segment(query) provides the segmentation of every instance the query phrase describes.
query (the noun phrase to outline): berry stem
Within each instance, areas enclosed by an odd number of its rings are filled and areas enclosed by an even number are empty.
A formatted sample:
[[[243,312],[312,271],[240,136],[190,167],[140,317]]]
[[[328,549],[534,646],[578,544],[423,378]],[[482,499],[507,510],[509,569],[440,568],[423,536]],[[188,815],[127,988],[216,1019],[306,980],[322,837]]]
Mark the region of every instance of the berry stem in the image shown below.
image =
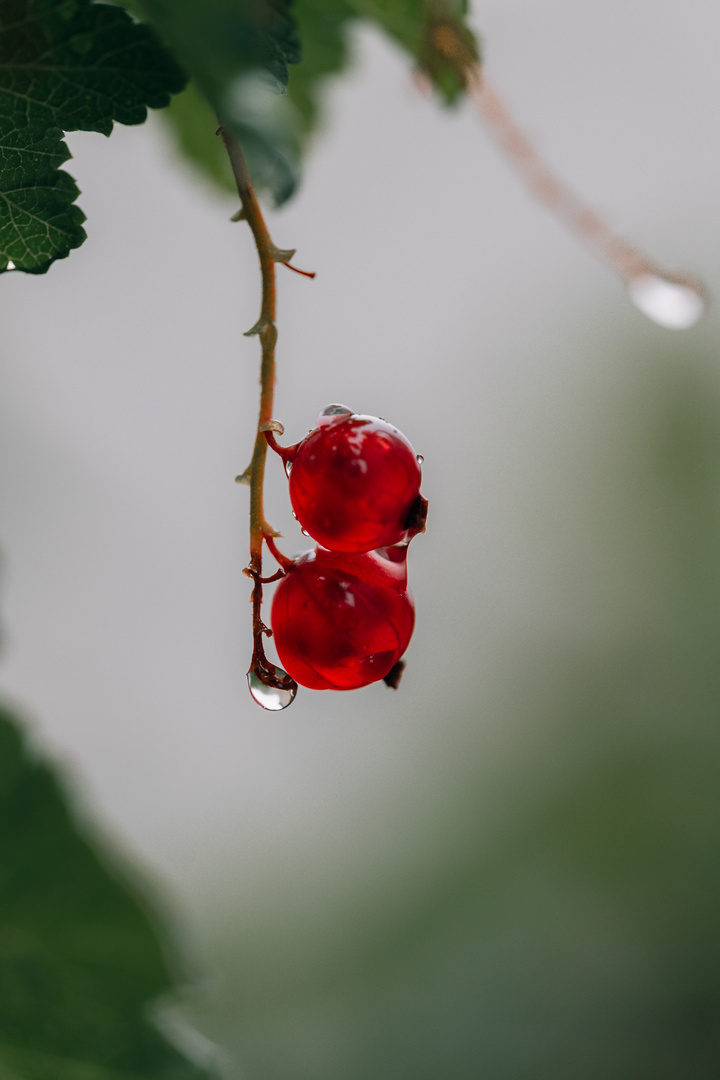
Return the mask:
[[[265,520],[263,493],[267,443],[260,426],[272,419],[275,383],[276,307],[276,286],[275,267],[279,255],[286,255],[273,244],[251,181],[241,146],[231,131],[221,123],[218,132],[226,149],[242,206],[241,220],[246,220],[251,230],[259,257],[262,286],[260,318],[246,336],[256,335],[260,338],[262,354],[260,380],[261,387],[258,425],[251,462],[246,472],[250,487],[250,562],[245,572],[253,579],[252,599],[253,613],[253,649],[250,671],[254,670],[263,683],[274,686],[278,684],[274,666],[266,660],[262,638],[266,630],[261,618],[262,598],[262,569],[263,539],[270,543],[275,533]]]
[[[293,564],[293,560],[284,555],[277,547],[272,537],[266,534],[264,538],[269,550],[282,570],[280,572],[282,576]]]
[[[287,260],[283,264],[289,269],[300,275],[313,279],[316,277],[316,272],[312,272],[301,269],[292,265]]]
[[[296,446],[283,447],[278,444],[273,431],[269,429],[265,429],[262,433],[267,441],[267,445],[276,453],[280,456],[284,463],[292,462],[296,454]]]

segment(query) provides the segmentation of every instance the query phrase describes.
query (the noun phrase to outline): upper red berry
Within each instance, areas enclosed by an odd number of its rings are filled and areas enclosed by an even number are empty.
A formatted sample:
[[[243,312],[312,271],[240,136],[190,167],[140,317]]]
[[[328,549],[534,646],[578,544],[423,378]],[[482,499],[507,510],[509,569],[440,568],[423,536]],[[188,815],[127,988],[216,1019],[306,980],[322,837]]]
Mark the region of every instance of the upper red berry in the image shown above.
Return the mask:
[[[409,643],[414,624],[414,605],[407,584],[405,559],[406,549],[396,549],[386,553],[342,554],[318,548],[299,557],[279,583],[272,603],[271,622],[276,648],[281,664],[297,683],[313,689],[350,690],[383,679],[397,663]]]
[[[421,469],[416,453],[406,437],[394,426],[379,418],[352,413],[343,406],[330,406],[319,416],[317,427],[300,443],[281,452],[289,468],[289,492],[295,516],[308,534],[325,547],[334,551],[359,553],[394,545],[423,528],[426,504],[420,493]]]

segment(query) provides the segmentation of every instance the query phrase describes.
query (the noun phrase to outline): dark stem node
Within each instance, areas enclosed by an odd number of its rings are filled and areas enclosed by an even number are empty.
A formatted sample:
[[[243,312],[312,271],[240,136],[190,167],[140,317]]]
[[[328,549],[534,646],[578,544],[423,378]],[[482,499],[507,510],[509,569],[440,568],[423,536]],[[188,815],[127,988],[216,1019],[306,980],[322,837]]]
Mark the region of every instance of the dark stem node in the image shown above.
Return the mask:
[[[387,686],[393,689],[398,689],[406,665],[403,659],[397,661],[388,673],[383,680]]]
[[[411,506],[405,521],[404,526],[408,533],[410,538],[425,531],[428,509],[428,500],[419,494]]]

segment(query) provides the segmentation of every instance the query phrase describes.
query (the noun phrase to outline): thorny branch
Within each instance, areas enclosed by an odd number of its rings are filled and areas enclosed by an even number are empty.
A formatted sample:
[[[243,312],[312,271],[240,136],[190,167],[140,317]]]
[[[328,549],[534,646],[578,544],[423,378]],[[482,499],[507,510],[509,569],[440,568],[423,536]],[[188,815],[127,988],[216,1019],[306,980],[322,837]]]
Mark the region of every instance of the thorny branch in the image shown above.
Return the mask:
[[[276,262],[288,264],[295,251],[278,249],[272,241],[253,187],[240,144],[231,132],[222,123],[218,130],[227,151],[242,207],[233,220],[247,220],[255,242],[260,263],[262,290],[260,318],[245,336],[259,336],[262,350],[260,407],[257,431],[251,463],[238,480],[250,484],[250,562],[245,572],[253,581],[252,597],[253,649],[250,670],[266,685],[285,690],[295,689],[295,683],[288,676],[278,677],[275,666],[265,657],[263,636],[272,633],[262,621],[263,580],[262,575],[263,542],[267,543],[273,553],[277,552],[273,538],[278,535],[265,519],[263,493],[267,444],[263,431],[271,425],[275,384],[276,306]]]

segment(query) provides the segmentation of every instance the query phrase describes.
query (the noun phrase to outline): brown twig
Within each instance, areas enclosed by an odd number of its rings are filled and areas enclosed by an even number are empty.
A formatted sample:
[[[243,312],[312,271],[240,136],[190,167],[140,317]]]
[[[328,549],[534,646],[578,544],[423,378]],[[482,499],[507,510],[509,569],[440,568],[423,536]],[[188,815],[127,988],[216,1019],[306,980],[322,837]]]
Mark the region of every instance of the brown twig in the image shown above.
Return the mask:
[[[642,274],[663,274],[662,270],[646,255],[614,232],[598,214],[579,199],[558,177],[543,160],[480,69],[476,67],[468,77],[468,96],[520,176],[536,197],[573,230],[607,263],[621,276],[628,281]]]
[[[262,351],[260,383],[261,387],[258,425],[251,462],[244,474],[250,485],[250,562],[245,572],[253,581],[252,597],[253,615],[253,650],[250,668],[264,684],[282,689],[292,689],[295,685],[288,675],[279,679],[274,665],[267,661],[264,650],[263,636],[271,633],[262,620],[262,567],[263,541],[271,542],[276,533],[265,520],[263,494],[267,443],[262,427],[272,419],[275,382],[276,308],[276,287],[275,266],[277,262],[286,262],[293,253],[279,249],[273,244],[252,184],[240,144],[230,130],[221,124],[218,131],[226,148],[242,206],[241,214],[235,216],[236,220],[247,220],[254,239],[260,263],[262,290],[260,318],[245,336],[257,335],[260,339]]]
[[[681,329],[694,325],[703,312],[707,303],[707,293],[702,282],[691,275],[666,270],[642,251],[617,234],[597,213],[580,199],[550,168],[518,125],[477,64],[467,72],[466,85],[468,95],[477,112],[486,123],[511,164],[534,195],[548,207],[553,214],[571,229],[612,269],[627,283],[633,302],[650,318],[662,326]]]

